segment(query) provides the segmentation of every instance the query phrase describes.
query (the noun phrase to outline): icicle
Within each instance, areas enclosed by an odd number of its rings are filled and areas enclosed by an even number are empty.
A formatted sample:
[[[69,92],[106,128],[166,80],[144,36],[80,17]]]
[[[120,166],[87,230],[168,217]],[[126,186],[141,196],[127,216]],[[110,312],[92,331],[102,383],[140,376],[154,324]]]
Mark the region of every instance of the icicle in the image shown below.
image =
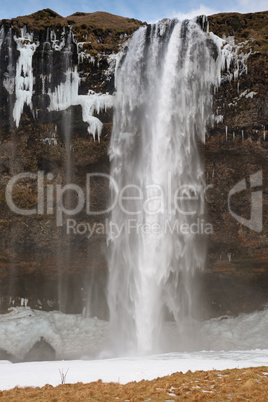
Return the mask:
[[[263,127],[263,136],[264,142],[266,140],[266,136],[265,125]]]
[[[1,50],[2,45],[4,38],[4,34],[5,34],[4,30],[4,26],[2,25],[1,24],[0,33],[0,52]]]
[[[234,78],[235,80],[244,73],[247,73],[247,60],[251,53],[251,49],[247,54],[244,54],[242,48],[248,43],[244,42],[240,43],[237,45],[235,45],[233,37],[229,37],[225,39],[221,39],[214,34],[210,32],[209,35],[214,41],[218,48],[221,55],[220,61],[221,63],[221,67],[223,71],[227,70],[228,78],[227,78],[230,82]],[[236,67],[233,73],[230,70],[231,63],[234,59]]]
[[[45,86],[46,76],[42,74],[40,74],[40,77],[42,81],[42,94],[43,94],[47,93],[45,91]]]
[[[99,141],[102,129],[102,124],[100,120],[92,115],[96,112],[98,115],[101,111],[105,111],[113,106],[113,96],[106,94],[99,94],[92,91],[89,91],[88,95],[79,95],[78,92],[80,82],[80,78],[76,66],[73,72],[71,68],[65,73],[66,77],[66,81],[58,86],[53,93],[49,91],[50,101],[49,111],[58,110],[67,110],[70,106],[79,105],[82,107],[82,118],[84,122],[88,123],[88,132],[93,135],[94,139],[98,138]]]
[[[56,51],[61,51],[65,46],[66,42],[65,27],[64,27],[61,36],[61,38],[60,42],[57,38],[55,31],[53,30],[50,31],[50,40],[52,44],[52,48]]]
[[[39,42],[33,44],[33,34],[26,33],[26,27],[21,29],[21,37],[17,38],[15,35],[14,39],[17,44],[17,48],[20,54],[16,67],[15,88],[16,100],[13,111],[13,117],[15,121],[17,127],[18,127],[25,103],[32,109],[32,102],[33,86],[34,80],[32,68],[32,58],[34,53],[36,49],[39,45]]]
[[[227,143],[228,135],[228,126],[225,126],[226,137],[226,141]]]
[[[6,39],[6,44],[8,51],[8,61],[7,72],[4,74],[5,78],[3,81],[3,85],[4,87],[10,95],[14,95],[15,85],[15,80],[14,65],[14,61],[12,47],[12,28],[9,28],[8,32],[5,39]]]
[[[223,122],[223,115],[217,115],[219,116],[215,116],[215,121],[217,124],[221,122]]]

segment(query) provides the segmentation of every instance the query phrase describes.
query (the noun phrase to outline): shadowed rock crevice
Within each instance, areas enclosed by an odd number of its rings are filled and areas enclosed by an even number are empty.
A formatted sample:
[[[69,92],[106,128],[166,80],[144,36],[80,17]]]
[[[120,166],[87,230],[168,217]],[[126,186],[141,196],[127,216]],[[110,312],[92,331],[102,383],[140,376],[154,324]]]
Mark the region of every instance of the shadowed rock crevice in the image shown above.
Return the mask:
[[[26,354],[23,359],[23,361],[27,362],[40,361],[48,361],[55,360],[56,356],[56,353],[53,347],[42,337],[41,338],[41,339],[33,345],[33,346]]]

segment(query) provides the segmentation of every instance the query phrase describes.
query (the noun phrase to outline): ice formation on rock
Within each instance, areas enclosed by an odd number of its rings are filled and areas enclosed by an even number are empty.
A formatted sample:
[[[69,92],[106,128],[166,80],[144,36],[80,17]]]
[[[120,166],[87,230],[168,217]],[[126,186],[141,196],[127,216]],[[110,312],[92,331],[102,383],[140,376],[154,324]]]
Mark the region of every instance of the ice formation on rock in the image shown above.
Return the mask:
[[[37,78],[41,81],[41,95],[44,96],[48,94],[51,102],[48,108],[49,111],[63,111],[72,106],[80,105],[82,109],[82,120],[88,124],[88,132],[100,140],[102,125],[100,120],[94,115],[100,113],[113,106],[113,96],[108,94],[98,93],[91,91],[86,95],[79,95],[79,87],[82,77],[82,73],[78,73],[77,65],[73,66],[73,62],[72,58],[73,50],[76,46],[78,57],[78,64],[82,63],[85,58],[89,58],[92,63],[98,62],[100,55],[95,58],[87,54],[83,51],[83,43],[76,43],[74,37],[71,27],[64,28],[59,36],[53,29],[47,28],[45,41],[41,45],[36,39],[33,32],[29,32],[25,25],[20,31],[20,35],[12,34],[13,31],[11,27],[6,34],[3,26],[1,26],[0,33],[0,50],[5,41],[8,54],[8,66],[7,70],[4,74],[3,86],[10,95],[15,94],[15,100],[12,113],[13,118],[17,127],[19,126],[21,118],[25,105],[29,106],[32,112],[34,118],[38,118],[38,109],[33,110],[33,96],[35,93],[35,87]],[[52,69],[54,54],[62,52],[62,57],[63,81],[59,83],[56,88],[51,84],[60,78],[52,75],[56,73]],[[41,61],[38,63],[39,73],[33,70],[33,60],[36,50],[40,46]],[[15,42],[18,53],[18,60],[14,60],[13,42]],[[110,78],[113,62],[107,73],[107,80]],[[47,56],[44,58],[45,52]]]
[[[66,77],[66,81],[60,84],[53,93],[49,91],[50,101],[50,105],[49,110],[64,110],[75,105],[81,105],[82,109],[82,117],[84,122],[89,123],[88,132],[93,135],[95,140],[96,134],[99,141],[102,128],[102,124],[100,120],[94,116],[94,111],[98,114],[102,111],[113,106],[113,96],[106,94],[101,94],[89,91],[88,95],[80,95],[78,94],[80,78],[76,66],[74,70],[70,69],[65,73]]]
[[[25,104],[32,107],[32,100],[34,80],[32,65],[32,61],[33,55],[36,49],[39,45],[39,43],[33,43],[33,34],[26,31],[26,26],[21,31],[21,37],[13,37],[17,44],[17,48],[20,53],[16,68],[15,86],[16,100],[14,107],[13,114],[14,119],[17,127],[18,127],[23,109]]]

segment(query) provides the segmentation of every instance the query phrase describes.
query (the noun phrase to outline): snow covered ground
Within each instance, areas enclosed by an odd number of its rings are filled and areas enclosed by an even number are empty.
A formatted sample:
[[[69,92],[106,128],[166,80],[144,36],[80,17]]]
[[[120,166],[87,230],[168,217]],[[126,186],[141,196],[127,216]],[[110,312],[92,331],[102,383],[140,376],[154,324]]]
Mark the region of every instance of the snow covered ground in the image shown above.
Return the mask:
[[[22,361],[25,356],[42,337],[54,349],[56,360],[69,359],[75,360],[83,358],[109,358],[114,357],[110,351],[109,342],[109,323],[95,318],[85,318],[81,315],[64,314],[57,311],[48,312],[33,310],[28,307],[11,308],[9,313],[0,315],[0,350],[4,351]],[[157,353],[178,352],[208,350],[214,350],[218,351],[268,349],[268,309],[250,314],[244,314],[237,317],[221,317],[205,321],[185,320],[179,328],[173,323],[166,323],[163,332],[163,338],[167,339],[166,345]]]
[[[81,315],[64,314],[57,311],[48,312],[33,310],[28,307],[11,308],[9,314],[0,315],[0,349],[4,350],[19,359],[23,359],[26,353],[43,337],[48,344],[52,346],[56,353],[56,358],[61,359],[77,359],[82,357],[86,353],[90,356],[95,356],[102,348],[106,341],[109,326],[107,322],[93,318],[85,318]]]
[[[220,370],[228,368],[243,368],[257,366],[268,365],[268,349],[264,350],[241,351],[219,352],[206,352],[206,351],[187,353],[175,353],[135,358],[124,358],[101,360],[81,361],[63,361],[43,362],[21,363],[14,364],[3,361],[0,362],[0,389],[2,390],[14,388],[16,386],[42,386],[49,384],[55,386],[61,383],[59,370],[66,374],[66,383],[73,383],[80,382],[87,383],[101,379],[105,382],[114,382],[125,383],[145,379],[149,380],[181,371],[185,373],[189,370],[193,371],[198,370],[207,370],[216,369]]]
[[[14,363],[4,360],[0,361],[0,390],[9,389],[17,386],[42,386],[46,384],[57,385],[61,383],[59,370],[67,372],[66,383],[89,382],[101,379],[106,382],[110,381],[124,383],[135,380],[150,379],[171,374],[178,371],[241,368],[255,366],[268,366],[268,310],[253,313],[236,317],[223,317],[202,322],[191,321],[185,322],[180,332],[172,323],[168,324],[166,330],[171,339],[176,340],[179,352],[165,353],[151,356],[104,359],[109,356],[109,323],[93,318],[85,318],[80,315],[66,315],[59,312],[50,312],[34,311],[27,307],[11,309],[9,314],[0,315],[0,349],[19,359],[23,359],[25,355],[43,337],[47,343],[53,347],[57,361]]]

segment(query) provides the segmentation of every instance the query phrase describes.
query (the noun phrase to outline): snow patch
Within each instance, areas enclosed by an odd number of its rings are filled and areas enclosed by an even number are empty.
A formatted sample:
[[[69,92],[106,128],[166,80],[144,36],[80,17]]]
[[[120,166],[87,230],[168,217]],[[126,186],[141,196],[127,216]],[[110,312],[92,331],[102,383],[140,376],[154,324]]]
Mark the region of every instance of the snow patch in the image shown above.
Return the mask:
[[[45,144],[52,145],[57,145],[58,143],[58,139],[56,138],[56,134],[54,133],[53,132],[51,137],[49,137],[39,140]]]
[[[41,387],[47,384],[54,386],[60,385],[61,381],[59,373],[59,369],[68,372],[66,379],[66,383],[73,384],[78,382],[87,383],[99,380],[100,379],[104,382],[113,382],[123,384],[133,381],[150,380],[160,377],[172,374],[179,371],[185,373],[189,370],[193,372],[199,370],[221,370],[238,368],[257,367],[267,365],[268,355],[268,350],[254,350],[250,351],[210,352],[205,351],[190,353],[174,353],[141,357],[139,358],[124,358],[100,360],[35,362],[30,363],[8,364],[10,362],[4,361],[0,361],[0,376],[1,380],[0,389],[3,390],[11,389],[16,386],[23,387],[30,386]],[[176,388],[170,388],[171,393]],[[264,371],[263,376],[268,375]],[[220,374],[219,377],[225,377]]]
[[[32,310],[28,307],[11,308],[9,314],[0,315],[0,348],[22,360],[25,355],[42,337],[54,348],[57,358],[65,359],[66,358],[79,358],[86,354],[93,356],[104,346],[104,343],[108,330],[109,323],[92,318],[85,318],[79,315],[66,315],[57,311],[51,312]]]
[[[257,92],[252,91],[248,93],[245,97],[247,98],[251,98],[252,99],[255,94],[256,96]]]
[[[56,311],[48,312],[33,310],[27,307],[10,308],[9,314],[0,315],[0,349],[4,350],[10,354],[20,359],[43,337],[54,349],[56,353],[56,357],[61,359],[80,358],[84,356],[100,356],[105,354],[109,357],[109,322],[93,318],[87,318],[80,315],[67,315]],[[190,353],[205,350],[223,351],[242,350],[268,349],[267,327],[268,315],[268,309],[250,314],[246,314],[235,317],[221,317],[201,322],[193,320],[184,321],[179,331],[177,325],[171,322],[165,324],[165,330],[170,342],[170,349]]]
[[[216,115],[214,119],[215,119],[215,121],[217,124],[223,122],[223,115]]]
[[[244,90],[239,96],[239,98],[245,97],[246,98],[250,98],[252,99],[255,94],[256,96],[257,92],[251,91],[248,89]]]

